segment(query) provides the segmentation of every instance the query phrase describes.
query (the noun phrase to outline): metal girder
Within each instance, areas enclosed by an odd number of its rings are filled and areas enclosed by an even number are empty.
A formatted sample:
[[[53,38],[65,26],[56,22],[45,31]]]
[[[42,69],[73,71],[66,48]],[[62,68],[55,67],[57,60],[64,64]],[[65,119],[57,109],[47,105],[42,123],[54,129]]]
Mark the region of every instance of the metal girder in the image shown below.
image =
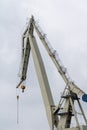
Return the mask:
[[[47,117],[49,124],[51,130],[53,130],[55,124],[58,123],[58,118],[56,114],[54,117],[52,110],[52,106],[54,106],[54,103],[50,88],[49,83],[47,77],[47,76],[43,62],[41,56],[39,49],[37,45],[37,43],[35,37],[30,35],[29,33],[29,37],[31,49],[32,53],[35,66],[36,70],[35,68],[37,74],[38,80],[40,87],[44,103],[46,111]]]

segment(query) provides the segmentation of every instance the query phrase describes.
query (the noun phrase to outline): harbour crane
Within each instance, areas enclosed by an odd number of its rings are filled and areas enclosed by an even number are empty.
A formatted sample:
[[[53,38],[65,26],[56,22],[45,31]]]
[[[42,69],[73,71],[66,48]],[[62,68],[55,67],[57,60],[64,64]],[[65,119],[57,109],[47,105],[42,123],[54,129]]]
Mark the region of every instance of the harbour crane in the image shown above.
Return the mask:
[[[80,98],[78,97],[82,96],[82,99],[87,102],[87,96],[84,91],[79,88],[70,78],[68,75],[66,70],[62,64],[60,59],[58,55],[56,50],[53,49],[46,36],[43,32],[40,27],[35,20],[33,16],[30,19],[28,24],[22,36],[22,65],[20,81],[16,88],[20,88],[20,85],[24,93],[25,86],[23,84],[24,81],[26,80],[28,67],[30,52],[32,52],[33,59],[39,84],[40,87],[43,100],[46,111],[46,114],[48,121],[50,129],[50,130],[54,130],[55,128],[58,130],[87,130],[87,120],[81,104],[80,102]],[[49,56],[52,60],[59,73],[64,81],[66,85],[66,87],[65,87],[62,95],[58,104],[56,105],[54,102],[50,87],[46,72],[43,61],[34,33],[35,30],[36,32],[47,52]],[[78,117],[78,114],[75,107],[75,102],[77,102],[78,106],[85,123],[85,125],[80,125]],[[71,124],[72,120],[72,116],[75,119],[76,125],[72,127]]]

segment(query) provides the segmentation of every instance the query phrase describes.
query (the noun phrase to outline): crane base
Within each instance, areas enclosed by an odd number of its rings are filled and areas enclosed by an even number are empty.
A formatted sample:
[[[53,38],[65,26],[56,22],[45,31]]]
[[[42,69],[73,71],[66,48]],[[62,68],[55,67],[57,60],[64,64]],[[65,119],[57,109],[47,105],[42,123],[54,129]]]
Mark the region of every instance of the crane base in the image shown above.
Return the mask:
[[[87,130],[87,125],[85,126],[86,125],[82,125],[78,127],[68,128],[63,129],[65,130]]]
[[[80,126],[81,128],[81,130],[87,130],[87,125],[85,126],[84,125]]]

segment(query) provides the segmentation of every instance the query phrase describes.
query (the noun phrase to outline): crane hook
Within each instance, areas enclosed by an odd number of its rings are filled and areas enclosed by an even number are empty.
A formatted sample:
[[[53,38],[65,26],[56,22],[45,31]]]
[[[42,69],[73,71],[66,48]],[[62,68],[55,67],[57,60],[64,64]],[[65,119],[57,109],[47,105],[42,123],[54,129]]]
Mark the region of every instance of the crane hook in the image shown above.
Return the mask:
[[[24,92],[24,91],[26,87],[25,85],[21,85],[22,92]]]

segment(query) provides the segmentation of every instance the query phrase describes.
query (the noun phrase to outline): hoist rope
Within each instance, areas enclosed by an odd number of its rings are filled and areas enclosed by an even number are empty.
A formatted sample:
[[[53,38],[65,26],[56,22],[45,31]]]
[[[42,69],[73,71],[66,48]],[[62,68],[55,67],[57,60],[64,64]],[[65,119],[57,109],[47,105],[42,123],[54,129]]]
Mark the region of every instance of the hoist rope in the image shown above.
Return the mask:
[[[19,122],[19,95],[17,91],[19,89],[16,89],[16,93],[17,103],[17,125]]]

